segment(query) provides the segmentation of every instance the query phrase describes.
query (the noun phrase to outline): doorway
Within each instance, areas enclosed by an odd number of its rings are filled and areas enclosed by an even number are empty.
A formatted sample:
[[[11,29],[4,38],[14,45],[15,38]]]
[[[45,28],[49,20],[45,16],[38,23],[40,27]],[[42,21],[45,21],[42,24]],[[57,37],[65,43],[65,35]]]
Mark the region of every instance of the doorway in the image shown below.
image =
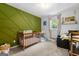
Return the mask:
[[[59,15],[54,15],[56,16],[51,16],[49,20],[51,21],[49,21],[49,25],[50,37],[52,39],[56,39],[58,34],[60,33],[60,24],[61,20],[60,22],[61,16]]]

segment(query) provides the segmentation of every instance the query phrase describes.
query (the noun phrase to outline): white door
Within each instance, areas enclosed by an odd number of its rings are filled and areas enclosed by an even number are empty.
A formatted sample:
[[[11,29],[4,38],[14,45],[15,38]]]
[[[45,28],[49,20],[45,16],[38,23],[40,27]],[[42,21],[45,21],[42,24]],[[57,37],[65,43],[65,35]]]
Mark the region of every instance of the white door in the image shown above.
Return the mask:
[[[50,19],[50,23],[49,21],[50,25],[50,37],[52,38],[56,38],[58,34],[58,30],[59,26],[58,28],[59,24],[59,20],[57,16],[52,16]]]

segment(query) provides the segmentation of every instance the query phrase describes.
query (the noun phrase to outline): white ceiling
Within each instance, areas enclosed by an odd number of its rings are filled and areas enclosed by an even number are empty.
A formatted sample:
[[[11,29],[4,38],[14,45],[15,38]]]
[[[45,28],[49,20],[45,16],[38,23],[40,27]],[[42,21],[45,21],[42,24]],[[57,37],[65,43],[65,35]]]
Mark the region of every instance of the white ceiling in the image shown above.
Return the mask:
[[[32,14],[40,17],[46,15],[52,15],[57,13],[63,10],[76,5],[78,4],[74,3],[47,3],[49,4],[46,3],[44,7],[43,5],[45,4],[37,3],[7,3],[10,5],[23,10]],[[44,8],[45,7],[47,8]]]

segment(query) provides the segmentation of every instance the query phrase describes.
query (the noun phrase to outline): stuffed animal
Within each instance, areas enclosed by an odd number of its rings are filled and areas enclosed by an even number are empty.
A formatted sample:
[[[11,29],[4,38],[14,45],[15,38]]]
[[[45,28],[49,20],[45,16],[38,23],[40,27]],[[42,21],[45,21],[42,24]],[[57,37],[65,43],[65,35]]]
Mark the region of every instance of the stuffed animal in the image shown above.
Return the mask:
[[[10,44],[3,44],[5,45],[1,45],[0,48],[0,53],[3,53],[8,54],[10,50]]]

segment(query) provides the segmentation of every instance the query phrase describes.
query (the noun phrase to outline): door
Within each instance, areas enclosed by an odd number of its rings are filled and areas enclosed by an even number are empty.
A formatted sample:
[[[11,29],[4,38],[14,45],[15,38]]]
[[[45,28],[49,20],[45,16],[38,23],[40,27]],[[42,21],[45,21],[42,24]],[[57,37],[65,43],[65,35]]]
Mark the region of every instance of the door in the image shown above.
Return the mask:
[[[50,38],[56,38],[58,34],[59,30],[58,27],[59,29],[59,22],[60,20],[58,18],[59,15],[55,15],[57,16],[52,16],[50,19],[49,25],[50,23],[49,27],[50,25],[50,30],[49,28],[50,32]]]

